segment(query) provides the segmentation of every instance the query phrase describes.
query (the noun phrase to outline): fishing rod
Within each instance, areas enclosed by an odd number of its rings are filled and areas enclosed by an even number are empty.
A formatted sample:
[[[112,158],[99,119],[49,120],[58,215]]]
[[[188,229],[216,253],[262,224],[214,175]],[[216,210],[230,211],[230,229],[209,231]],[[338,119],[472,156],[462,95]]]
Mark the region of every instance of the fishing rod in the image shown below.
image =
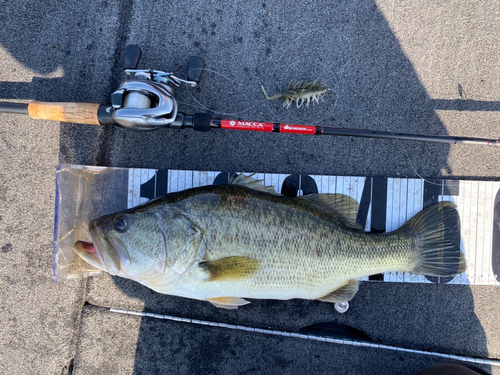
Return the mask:
[[[300,330],[304,332],[291,332],[267,329],[263,329],[245,326],[195,319],[171,316],[152,313],[126,310],[114,308],[109,308],[110,312],[160,319],[197,325],[230,329],[254,333],[271,335],[292,338],[309,340],[342,345],[356,346],[375,349],[389,350],[402,353],[417,354],[435,357],[440,357],[450,361],[459,361],[494,366],[500,366],[500,360],[496,359],[475,357],[458,355],[429,351],[406,348],[401,346],[387,345],[376,343],[370,340],[358,340],[350,335],[345,337],[332,337],[321,334],[321,330],[315,329],[309,330]]]
[[[376,130],[339,128],[322,126],[276,123],[215,118],[207,113],[197,113],[190,115],[179,112],[174,90],[183,84],[189,87],[198,87],[204,65],[203,61],[198,57],[191,57],[188,62],[188,70],[187,79],[181,79],[168,72],[147,69],[143,70],[137,68],[142,52],[137,45],[128,45],[124,51],[126,80],[111,96],[111,104],[75,103],[59,103],[32,101],[28,104],[0,102],[0,113],[27,114],[30,118],[96,125],[115,125],[135,131],[151,131],[165,128],[180,129],[191,128],[198,131],[208,131],[213,129],[239,130],[312,135],[347,136],[432,142],[454,144],[470,144],[496,146],[500,145],[500,139],[404,133]]]

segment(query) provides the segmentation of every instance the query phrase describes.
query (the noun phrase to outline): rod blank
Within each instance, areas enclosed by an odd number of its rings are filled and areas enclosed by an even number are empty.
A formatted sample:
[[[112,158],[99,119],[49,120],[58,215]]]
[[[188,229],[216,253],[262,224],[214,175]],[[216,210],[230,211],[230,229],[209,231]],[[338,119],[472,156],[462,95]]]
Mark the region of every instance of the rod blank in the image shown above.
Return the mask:
[[[343,136],[416,141],[452,144],[468,144],[492,146],[500,146],[500,139],[493,139],[470,137],[416,134],[364,129],[352,129],[292,124],[270,123],[211,118],[208,113],[200,113],[190,116],[178,112],[176,121],[167,126],[156,126],[152,125],[150,131],[165,127],[180,128],[192,128],[205,131],[215,128],[231,130],[245,130],[302,134],[307,135],[320,135]],[[28,104],[0,102],[0,113],[26,114],[35,119],[49,119],[58,121],[99,125],[117,125],[113,118],[111,106],[86,103],[50,103],[33,101]]]
[[[481,358],[443,353],[428,351],[411,349],[398,346],[378,344],[373,342],[352,340],[340,338],[327,337],[291,332],[266,329],[261,329],[252,327],[215,322],[179,317],[136,311],[122,310],[124,309],[109,308],[110,312],[154,318],[186,323],[216,327],[238,330],[254,333],[258,333],[295,338],[305,339],[329,343],[345,345],[367,347],[377,349],[384,349],[413,354],[418,354],[445,358],[449,360],[455,360],[474,363],[485,364],[493,366],[500,366],[500,361],[496,359],[485,358]]]
[[[321,133],[321,134],[326,135],[349,136],[375,138],[391,139],[408,140],[429,142],[455,144],[470,144],[483,145],[496,146],[499,144],[499,140],[488,139],[484,138],[450,136],[413,134],[405,133],[397,133],[385,131],[354,129],[347,129],[323,127]]]
[[[23,114],[28,114],[28,104],[22,103],[16,103],[0,102],[0,113],[4,113]]]

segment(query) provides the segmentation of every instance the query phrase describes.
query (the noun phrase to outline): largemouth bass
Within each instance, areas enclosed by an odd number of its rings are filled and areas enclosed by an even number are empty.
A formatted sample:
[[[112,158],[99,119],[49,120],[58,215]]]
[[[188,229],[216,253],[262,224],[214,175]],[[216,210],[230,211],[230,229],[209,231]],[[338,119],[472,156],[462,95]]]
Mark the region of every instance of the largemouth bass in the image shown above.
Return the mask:
[[[339,194],[309,195],[293,198],[278,195],[272,187],[266,187],[249,176],[239,175],[225,185],[211,185],[168,194],[143,205],[93,220],[89,225],[93,243],[78,241],[75,245],[76,252],[91,265],[109,273],[134,280],[160,293],[208,301],[219,307],[234,308],[249,303],[244,298],[288,300],[296,298],[334,302],[343,302],[352,299],[358,290],[359,277],[392,271],[400,271],[437,276],[451,276],[465,271],[465,261],[456,242],[459,238],[459,215],[452,202],[440,202],[423,210],[394,232],[383,234],[366,233],[356,224],[357,204],[352,198]]]

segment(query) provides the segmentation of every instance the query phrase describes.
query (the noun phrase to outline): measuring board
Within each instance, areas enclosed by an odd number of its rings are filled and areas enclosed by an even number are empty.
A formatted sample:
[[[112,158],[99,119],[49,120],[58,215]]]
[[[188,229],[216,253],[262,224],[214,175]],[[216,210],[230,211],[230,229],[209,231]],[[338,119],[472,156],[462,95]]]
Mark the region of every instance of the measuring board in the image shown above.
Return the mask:
[[[420,179],[337,176],[257,173],[253,177],[264,181],[264,185],[274,186],[277,192],[290,197],[314,193],[339,193],[347,195],[355,199],[359,205],[357,221],[367,231],[382,233],[395,230],[424,208],[439,201],[452,201],[456,204],[461,220],[461,249],[465,256],[468,269],[463,273],[452,277],[442,278],[418,275],[402,272],[393,272],[361,278],[365,281],[405,282],[416,283],[443,283],[469,285],[500,285],[500,181],[425,180]],[[233,173],[227,172],[142,169],[129,169],[128,209],[165,194],[199,186],[226,183]]]

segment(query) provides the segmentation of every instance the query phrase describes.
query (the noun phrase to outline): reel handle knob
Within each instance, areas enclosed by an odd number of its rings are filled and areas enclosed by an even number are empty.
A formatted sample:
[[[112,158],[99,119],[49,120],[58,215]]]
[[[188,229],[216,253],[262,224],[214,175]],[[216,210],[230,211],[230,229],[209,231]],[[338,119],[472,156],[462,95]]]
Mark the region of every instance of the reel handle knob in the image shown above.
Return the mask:
[[[140,48],[136,45],[130,44],[125,47],[124,54],[124,69],[136,69],[140,59],[142,52]]]
[[[187,81],[197,82],[195,83],[198,84],[201,78],[201,75],[203,71],[204,65],[204,63],[202,59],[198,57],[191,57],[188,61],[188,66]]]

